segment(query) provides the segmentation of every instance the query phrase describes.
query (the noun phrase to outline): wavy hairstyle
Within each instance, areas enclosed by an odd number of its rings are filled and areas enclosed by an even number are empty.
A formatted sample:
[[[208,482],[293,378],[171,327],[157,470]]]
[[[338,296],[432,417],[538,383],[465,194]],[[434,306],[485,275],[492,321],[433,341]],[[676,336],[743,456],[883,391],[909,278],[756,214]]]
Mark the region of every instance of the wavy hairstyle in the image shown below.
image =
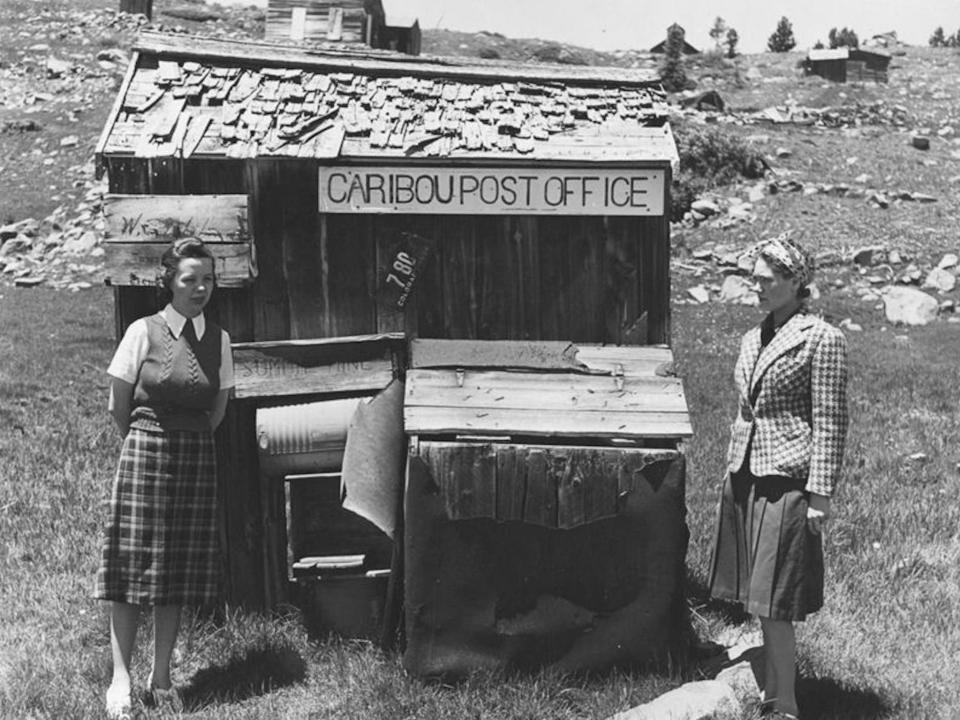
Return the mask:
[[[172,300],[172,292],[171,287],[179,267],[180,260],[187,258],[210,259],[215,264],[214,256],[204,243],[199,239],[191,237],[174,240],[161,257],[161,268],[158,274],[158,297],[161,305],[165,305]]]

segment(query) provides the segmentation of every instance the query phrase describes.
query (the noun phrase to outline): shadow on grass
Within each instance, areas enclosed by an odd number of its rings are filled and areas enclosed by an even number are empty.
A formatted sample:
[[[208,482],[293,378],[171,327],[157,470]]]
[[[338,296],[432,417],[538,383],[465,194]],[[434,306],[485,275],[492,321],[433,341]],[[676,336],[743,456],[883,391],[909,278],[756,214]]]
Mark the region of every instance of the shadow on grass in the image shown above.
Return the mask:
[[[740,625],[746,622],[752,617],[746,612],[741,604],[733,602],[710,597],[709,589],[701,579],[696,577],[688,571],[686,577],[686,591],[688,602],[707,611],[717,614],[726,625]]]
[[[891,707],[879,696],[868,690],[847,687],[830,678],[806,678],[800,677],[797,686],[797,695],[802,717],[826,720],[880,720],[892,716],[895,709]]]
[[[239,701],[255,696],[263,695],[276,689],[303,681],[306,676],[306,663],[297,651],[287,645],[249,651],[243,656],[232,660],[227,664],[198,671],[180,693],[185,710],[194,711],[208,705]]]

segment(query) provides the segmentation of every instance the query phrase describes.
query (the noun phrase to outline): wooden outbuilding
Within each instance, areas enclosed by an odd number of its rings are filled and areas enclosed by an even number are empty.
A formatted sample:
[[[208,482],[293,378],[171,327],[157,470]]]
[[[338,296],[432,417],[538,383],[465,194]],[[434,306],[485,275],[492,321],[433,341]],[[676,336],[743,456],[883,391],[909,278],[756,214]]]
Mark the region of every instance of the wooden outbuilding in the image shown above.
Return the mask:
[[[886,52],[874,49],[870,50],[855,48],[839,47],[832,49],[810,49],[803,65],[805,75],[816,75],[835,82],[886,82],[888,78],[888,69],[892,56]]]
[[[293,42],[313,45],[333,43],[349,46],[363,45],[374,48],[391,50],[418,56],[421,46],[421,34],[418,19],[399,14],[389,3],[386,10],[381,0],[269,0],[266,16],[265,39],[271,42]]]
[[[700,54],[699,50],[686,41],[684,28],[675,23],[667,29],[667,36],[675,29],[679,29],[680,33],[684,35],[683,46],[683,55],[691,55]],[[653,54],[665,54],[666,50],[666,38],[650,48],[649,52]]]
[[[225,601],[259,609],[293,599],[323,628],[356,602],[348,581],[355,576],[405,602],[406,666],[416,674],[452,674],[478,666],[551,662],[570,670],[662,657],[680,641],[685,547],[683,439],[691,434],[681,382],[670,370],[669,192],[676,151],[658,78],[647,71],[418,57],[375,50],[304,50],[293,47],[143,32],[97,148],[98,169],[108,175],[106,265],[115,292],[117,337],[133,320],[158,309],[155,288],[159,255],[172,237],[201,236],[215,252],[219,288],[208,312],[232,334],[238,389],[218,438]],[[380,598],[372,626],[388,632],[395,603]]]

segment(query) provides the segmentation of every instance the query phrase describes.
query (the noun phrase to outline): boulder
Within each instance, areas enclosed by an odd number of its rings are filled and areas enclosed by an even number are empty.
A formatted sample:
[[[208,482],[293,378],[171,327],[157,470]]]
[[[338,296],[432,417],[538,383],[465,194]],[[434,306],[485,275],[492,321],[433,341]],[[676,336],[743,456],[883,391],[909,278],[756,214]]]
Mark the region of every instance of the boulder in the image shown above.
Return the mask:
[[[868,195],[868,201],[876,205],[882,209],[887,209],[889,206],[889,201],[887,197],[882,193],[878,192],[873,192]]]
[[[702,285],[698,285],[687,289],[687,293],[692,299],[701,304],[709,302],[710,298],[709,290]]]
[[[921,150],[929,150],[930,146],[930,138],[924,135],[916,134],[911,137],[911,145],[915,148]]]
[[[860,332],[864,329],[860,324],[856,323],[850,318],[846,318],[838,324],[840,328],[852,332]]]
[[[757,296],[752,283],[743,277],[738,275],[729,275],[724,280],[720,292],[720,300],[723,302],[741,302],[745,304],[756,304],[757,300]]]
[[[871,266],[884,262],[887,256],[885,248],[881,245],[861,247],[854,251],[851,259],[853,263],[864,267]]]
[[[71,63],[51,56],[47,58],[46,65],[46,69],[47,77],[51,79],[59,78],[68,73],[72,70],[73,66]]]
[[[949,269],[957,266],[960,261],[955,253],[946,253],[939,262],[937,268]]]
[[[33,239],[23,233],[19,233],[14,237],[5,241],[0,248],[0,256],[5,258],[14,255],[19,255],[27,252],[33,248]]]
[[[717,204],[709,200],[696,200],[691,205],[691,211],[698,213],[706,217],[709,217],[720,213],[720,209]]]
[[[638,706],[612,716],[609,720],[709,720],[729,714],[730,718],[736,716],[741,710],[735,691],[727,683],[717,680],[706,680],[687,683],[643,705]]]
[[[761,182],[751,186],[748,192],[748,198],[751,203],[755,203],[761,201],[766,197],[767,191],[765,183]]]
[[[754,648],[741,655],[742,659],[735,664],[722,670],[715,679],[730,686],[741,705],[760,702],[762,693],[761,689],[764,655],[763,648]]]
[[[914,263],[910,263],[904,270],[900,278],[900,282],[904,284],[917,284],[921,281],[922,275],[921,271]]]
[[[921,291],[910,287],[892,286],[883,290],[882,297],[886,319],[891,322],[909,325],[925,325],[936,319],[939,305],[936,299]]]
[[[108,48],[97,52],[96,59],[100,61],[125,65],[128,60],[127,54],[118,48]]]
[[[948,270],[938,266],[929,272],[922,285],[923,288],[935,289],[939,292],[949,292],[956,287],[956,276]]]

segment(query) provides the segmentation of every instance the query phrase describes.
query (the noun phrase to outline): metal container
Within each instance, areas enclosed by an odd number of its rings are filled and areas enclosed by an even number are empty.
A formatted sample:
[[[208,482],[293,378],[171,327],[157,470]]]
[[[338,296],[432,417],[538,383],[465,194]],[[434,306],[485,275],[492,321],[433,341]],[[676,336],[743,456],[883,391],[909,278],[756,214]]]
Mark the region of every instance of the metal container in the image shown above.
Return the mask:
[[[349,422],[353,414],[364,398],[351,398],[265,408],[258,408],[256,416],[256,432],[261,472],[268,476],[281,476],[304,473],[338,471],[341,467]]]

